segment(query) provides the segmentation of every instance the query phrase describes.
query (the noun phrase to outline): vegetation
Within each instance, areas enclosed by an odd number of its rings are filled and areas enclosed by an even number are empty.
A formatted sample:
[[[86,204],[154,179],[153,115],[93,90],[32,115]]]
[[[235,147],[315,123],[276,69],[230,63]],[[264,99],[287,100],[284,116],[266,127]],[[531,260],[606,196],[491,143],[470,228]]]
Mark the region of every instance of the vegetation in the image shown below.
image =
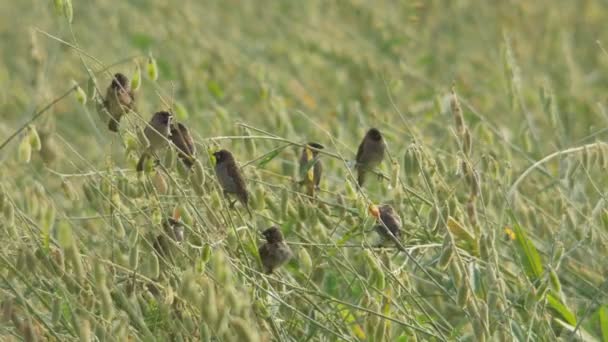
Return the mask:
[[[606,197],[608,148],[604,142],[607,125],[608,54],[604,49],[608,13],[600,0],[488,1],[271,1],[116,1],[1,1],[0,111],[0,217],[0,339],[5,340],[160,340],[277,341],[560,340],[608,341],[608,206]],[[137,175],[135,165],[144,148],[139,133],[154,111],[169,109],[192,131],[199,151],[193,173],[186,172],[172,149],[162,154],[160,166]],[[239,205],[232,211],[215,181],[212,154],[221,147],[231,150],[241,165],[252,196],[252,220]],[[119,134],[107,131],[107,117],[98,116],[99,101],[115,72],[124,72],[136,86],[137,112],[124,117]],[[388,154],[376,177],[369,177],[363,188],[357,187],[351,166],[359,143],[370,126],[380,129],[388,142]],[[256,249],[262,244],[260,232],[272,225],[279,226],[296,257],[269,276],[263,273]],[[324,178],[314,201],[297,183],[301,178],[297,163],[304,143],[323,143]],[[374,205],[390,203],[403,219],[401,243],[376,248]],[[157,248],[165,218],[181,214],[186,240]]]

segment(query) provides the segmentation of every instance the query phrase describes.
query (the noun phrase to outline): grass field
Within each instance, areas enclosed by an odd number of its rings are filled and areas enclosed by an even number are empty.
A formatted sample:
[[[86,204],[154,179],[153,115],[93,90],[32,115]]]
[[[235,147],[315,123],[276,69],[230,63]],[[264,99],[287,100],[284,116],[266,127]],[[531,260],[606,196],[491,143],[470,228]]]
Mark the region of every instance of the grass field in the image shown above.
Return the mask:
[[[109,1],[0,1],[0,161],[0,340],[62,340],[369,341],[572,341],[608,341],[608,205],[606,196],[608,161],[607,128],[608,42],[606,2],[596,0],[480,1],[467,0],[389,1]],[[134,167],[143,149],[138,133],[153,113],[167,108],[192,130],[198,149],[199,172],[188,176],[171,149],[162,153],[159,167],[137,175]],[[124,118],[120,134],[110,132],[95,105],[117,71],[134,78],[140,70],[141,84],[136,93],[137,111]],[[241,164],[252,198],[253,219],[240,207],[231,211],[214,177],[212,153],[221,148],[230,149]],[[356,185],[352,165],[359,142],[370,127],[380,128],[388,144],[388,154],[375,176],[361,188]],[[264,275],[256,249],[263,243],[260,232],[272,225],[279,225],[296,256],[273,275]],[[312,140],[325,145],[324,176],[315,201],[298,186],[301,145]],[[403,219],[401,243],[378,248],[370,205],[390,203]],[[185,241],[168,245],[166,254],[155,251],[157,237],[164,234],[161,222],[178,210],[185,228]]]

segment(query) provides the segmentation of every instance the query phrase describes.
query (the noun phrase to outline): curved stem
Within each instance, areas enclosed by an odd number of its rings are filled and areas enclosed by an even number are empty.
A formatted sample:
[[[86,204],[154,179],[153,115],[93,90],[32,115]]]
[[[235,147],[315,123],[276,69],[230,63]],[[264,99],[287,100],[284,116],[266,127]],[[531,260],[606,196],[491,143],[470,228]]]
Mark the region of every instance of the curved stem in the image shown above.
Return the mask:
[[[513,183],[508,192],[507,197],[511,198],[518,186],[530,173],[543,164],[559,156],[575,153],[585,150],[597,148],[607,144],[603,142],[596,142],[585,145],[564,150],[555,152],[534,163],[519,176],[517,180]]]

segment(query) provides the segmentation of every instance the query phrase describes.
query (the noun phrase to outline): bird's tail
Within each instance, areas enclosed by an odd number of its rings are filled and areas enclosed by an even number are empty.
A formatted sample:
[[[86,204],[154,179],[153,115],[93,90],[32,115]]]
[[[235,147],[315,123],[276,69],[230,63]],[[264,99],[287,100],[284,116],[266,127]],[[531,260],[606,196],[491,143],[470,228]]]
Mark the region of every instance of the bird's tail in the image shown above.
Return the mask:
[[[366,172],[364,169],[360,168],[358,168],[357,172],[358,172],[357,177],[358,185],[362,187],[365,180]]]
[[[306,182],[305,184],[306,188],[306,194],[309,196],[314,198],[315,194],[315,187],[314,183],[310,182]]]

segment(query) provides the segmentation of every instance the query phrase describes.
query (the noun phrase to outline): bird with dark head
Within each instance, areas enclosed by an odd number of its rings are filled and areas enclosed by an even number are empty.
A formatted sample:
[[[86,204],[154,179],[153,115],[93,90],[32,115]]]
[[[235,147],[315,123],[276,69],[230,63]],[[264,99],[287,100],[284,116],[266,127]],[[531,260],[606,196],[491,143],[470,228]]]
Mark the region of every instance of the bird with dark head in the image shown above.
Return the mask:
[[[379,130],[375,128],[371,128],[366,134],[359,146],[356,157],[356,162],[355,167],[357,170],[358,185],[362,186],[364,182],[366,174],[378,166],[383,161],[386,147],[385,142]]]
[[[109,125],[108,126],[110,131],[118,132],[119,123],[123,115],[124,115],[134,108],[135,100],[133,92],[131,90],[128,78],[123,73],[116,73],[114,76],[112,81],[106,92],[106,97],[104,101],[104,106],[110,115]]]
[[[300,167],[300,176],[304,177],[300,183],[306,186],[307,195],[314,197],[315,191],[319,186],[323,169],[322,161],[321,163],[319,150],[325,149],[323,145],[313,142],[309,142],[304,148],[300,157],[299,165]]]
[[[382,205],[378,206],[379,214],[378,220],[378,224],[374,227],[376,231],[380,236],[382,240],[381,244],[388,240],[392,240],[389,231],[395,238],[399,239],[401,235],[402,223],[401,219],[391,206],[387,204]]]
[[[193,139],[187,127],[181,123],[171,124],[171,140],[177,149],[179,158],[180,158],[185,166],[189,169],[191,168],[194,162],[194,158],[196,153],[196,147],[194,143]]]
[[[137,165],[137,171],[139,172],[143,171],[145,162],[148,158],[167,145],[171,133],[170,129],[172,118],[172,114],[166,111],[161,111],[154,114],[144,130],[144,134],[148,142],[148,145],[146,149],[143,153]]]
[[[293,254],[288,245],[284,242],[282,233],[278,227],[273,226],[261,232],[266,240],[266,243],[259,247],[258,251],[263,265],[265,273],[270,274],[277,268],[284,264],[292,258]]]
[[[215,171],[218,181],[225,195],[234,195],[237,199],[247,210],[250,216],[252,215],[248,205],[249,195],[245,181],[237,164],[232,153],[224,149],[213,153],[216,160]],[[229,206],[234,207],[234,202]]]

